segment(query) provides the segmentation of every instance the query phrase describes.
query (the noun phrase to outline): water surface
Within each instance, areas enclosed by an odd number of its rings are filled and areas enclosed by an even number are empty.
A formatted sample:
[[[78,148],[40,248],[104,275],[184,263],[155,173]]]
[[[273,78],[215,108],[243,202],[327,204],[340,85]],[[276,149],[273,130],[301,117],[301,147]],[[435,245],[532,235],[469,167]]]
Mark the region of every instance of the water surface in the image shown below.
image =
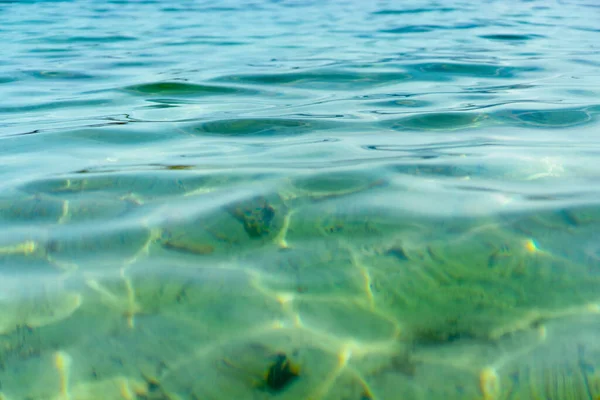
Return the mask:
[[[0,304],[0,400],[182,399],[512,399],[594,400],[600,396],[600,201],[600,146],[599,7],[591,0],[553,1],[413,2],[315,1],[0,1]]]

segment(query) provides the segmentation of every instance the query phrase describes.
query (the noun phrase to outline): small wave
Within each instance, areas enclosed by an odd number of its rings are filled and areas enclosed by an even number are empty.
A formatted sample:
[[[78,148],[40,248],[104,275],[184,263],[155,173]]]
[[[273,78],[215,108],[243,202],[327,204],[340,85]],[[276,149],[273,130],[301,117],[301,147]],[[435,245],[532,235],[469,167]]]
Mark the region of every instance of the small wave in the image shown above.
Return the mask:
[[[430,77],[434,79],[443,79],[450,76],[459,76],[464,75],[476,77],[503,78],[511,78],[526,72],[537,72],[542,69],[539,67],[527,67],[479,63],[436,62],[429,62],[427,63],[419,63],[406,65],[405,68],[414,73],[417,79],[421,77]]]
[[[149,96],[154,96],[158,95],[182,97],[198,97],[222,95],[254,95],[258,93],[257,91],[248,89],[232,87],[212,85],[196,84],[184,82],[178,82],[157,82],[142,84],[132,85],[122,88],[127,92],[140,95]]]
[[[585,109],[555,109],[551,110],[505,110],[494,113],[494,118],[505,123],[526,127],[543,128],[563,128],[583,125],[592,122],[594,118],[594,114],[590,113]]]
[[[371,13],[373,15],[398,15],[413,14],[432,13],[434,12],[445,13],[461,10],[456,8],[442,7],[438,8],[434,7],[432,8],[425,8],[403,9],[385,9],[376,11]]]
[[[544,35],[534,34],[491,34],[487,35],[480,35],[479,37],[486,39],[492,40],[503,41],[525,41],[534,39],[539,38],[544,38]]]
[[[215,81],[233,82],[245,84],[274,85],[278,85],[301,88],[314,89],[322,89],[355,90],[358,88],[371,87],[403,82],[411,79],[411,75],[403,72],[378,72],[350,71],[340,69],[336,70],[319,70],[295,72],[264,74],[246,75],[232,75],[220,77]]]
[[[446,131],[477,127],[483,120],[487,118],[486,114],[478,113],[456,112],[434,112],[430,113],[414,115],[394,120],[385,121],[384,124],[395,130],[439,130]]]
[[[55,80],[74,80],[91,79],[98,78],[98,76],[91,75],[87,73],[77,71],[59,70],[38,70],[36,71],[29,71],[28,75],[38,79]]]
[[[199,124],[192,125],[183,129],[185,130],[200,134],[215,134],[233,136],[251,136],[258,135],[263,136],[290,135],[294,135],[323,130],[339,127],[339,123],[334,123],[322,120],[306,119],[261,118],[236,118],[204,122]]]
[[[399,34],[418,33],[424,33],[437,31],[452,30],[461,30],[472,29],[480,27],[482,25],[478,24],[464,23],[465,24],[445,25],[406,25],[394,28],[388,29],[382,29],[378,32],[385,33]]]

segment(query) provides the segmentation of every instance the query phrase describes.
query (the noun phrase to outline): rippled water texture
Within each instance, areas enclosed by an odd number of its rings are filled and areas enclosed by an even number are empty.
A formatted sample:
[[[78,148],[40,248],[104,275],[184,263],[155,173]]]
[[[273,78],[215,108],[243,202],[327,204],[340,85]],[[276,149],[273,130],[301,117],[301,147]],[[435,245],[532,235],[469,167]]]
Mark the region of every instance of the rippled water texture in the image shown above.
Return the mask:
[[[484,1],[180,1],[0,1],[0,400],[216,399],[407,400],[597,400],[600,396],[600,106],[600,8],[594,0]]]

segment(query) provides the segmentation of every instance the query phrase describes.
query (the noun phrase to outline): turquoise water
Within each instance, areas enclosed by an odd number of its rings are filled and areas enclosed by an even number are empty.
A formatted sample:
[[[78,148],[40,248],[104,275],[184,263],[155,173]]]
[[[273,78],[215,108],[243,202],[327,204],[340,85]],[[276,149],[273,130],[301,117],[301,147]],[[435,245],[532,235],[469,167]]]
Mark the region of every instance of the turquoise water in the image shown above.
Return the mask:
[[[445,2],[343,1],[0,1],[0,400],[239,399],[385,400],[389,399],[594,400],[600,398],[600,162],[600,49],[598,45],[600,8],[593,0]]]

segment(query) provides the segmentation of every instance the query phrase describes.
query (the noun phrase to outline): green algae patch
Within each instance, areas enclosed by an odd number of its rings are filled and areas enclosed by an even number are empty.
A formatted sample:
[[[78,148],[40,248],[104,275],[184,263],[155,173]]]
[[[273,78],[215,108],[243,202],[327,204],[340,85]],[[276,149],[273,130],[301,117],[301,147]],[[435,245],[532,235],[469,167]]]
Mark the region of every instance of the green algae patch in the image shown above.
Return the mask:
[[[373,269],[375,300],[378,292],[386,293],[392,312],[399,312],[399,319],[407,335],[417,342],[428,343],[446,343],[461,339],[475,338],[493,340],[516,331],[531,329],[543,321],[572,313],[585,312],[586,303],[596,301],[596,291],[600,281],[597,277],[584,278],[571,266],[567,268],[562,257],[546,253],[529,239],[511,237],[508,232],[484,231],[478,233],[476,242],[471,234],[441,242],[432,242],[423,250],[412,252],[403,252],[403,258],[378,263],[378,268]],[[370,264],[374,264],[374,259],[368,259]]]

